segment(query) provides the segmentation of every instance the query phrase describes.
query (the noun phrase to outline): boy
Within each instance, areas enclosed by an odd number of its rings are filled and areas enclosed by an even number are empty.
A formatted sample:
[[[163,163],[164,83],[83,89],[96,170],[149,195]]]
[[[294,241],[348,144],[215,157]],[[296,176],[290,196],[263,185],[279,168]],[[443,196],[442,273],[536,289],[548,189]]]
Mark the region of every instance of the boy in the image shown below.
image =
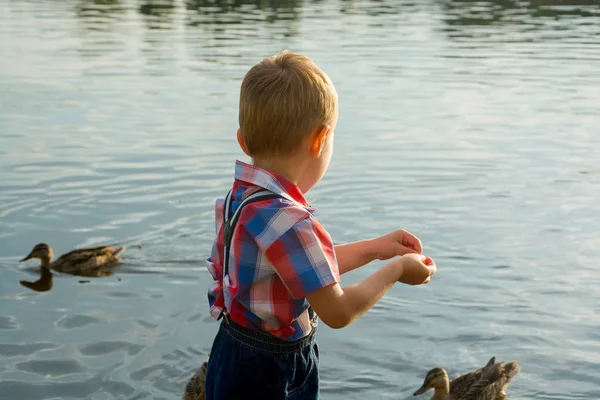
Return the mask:
[[[289,52],[282,52],[255,65],[244,77],[240,93],[238,142],[244,153],[252,159],[252,166],[237,160],[233,187],[226,198],[216,200],[216,237],[207,266],[214,280],[209,290],[210,312],[218,320],[223,318],[211,350],[206,374],[206,399],[317,399],[319,394],[318,349],[315,339],[317,317],[334,329],[345,327],[367,311],[398,281],[413,285],[427,283],[436,269],[432,259],[423,256],[420,241],[408,232],[399,231],[374,239],[335,246],[327,232],[315,218],[304,196],[325,174],[333,149],[333,138],[338,115],[337,93],[327,75],[307,57]],[[359,283],[341,288],[340,275],[378,259],[385,260],[399,256]]]

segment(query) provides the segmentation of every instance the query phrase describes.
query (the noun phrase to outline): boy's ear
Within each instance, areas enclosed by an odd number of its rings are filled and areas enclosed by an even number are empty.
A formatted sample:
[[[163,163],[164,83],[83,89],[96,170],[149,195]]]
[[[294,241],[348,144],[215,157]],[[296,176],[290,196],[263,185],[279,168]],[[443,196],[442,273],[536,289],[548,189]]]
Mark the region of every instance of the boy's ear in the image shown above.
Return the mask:
[[[320,157],[326,143],[328,135],[331,133],[331,127],[328,125],[324,125],[321,129],[317,130],[313,137],[311,145],[311,155],[316,158]]]
[[[251,157],[249,151],[242,134],[241,129],[238,129],[237,132],[237,140],[243,152],[249,157]]]

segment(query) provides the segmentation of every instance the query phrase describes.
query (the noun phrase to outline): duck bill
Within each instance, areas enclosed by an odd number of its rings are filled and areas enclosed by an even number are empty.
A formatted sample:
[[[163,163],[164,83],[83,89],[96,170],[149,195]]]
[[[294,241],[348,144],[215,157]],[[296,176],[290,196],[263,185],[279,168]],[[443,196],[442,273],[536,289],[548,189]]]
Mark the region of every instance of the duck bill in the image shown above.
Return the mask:
[[[423,394],[429,389],[427,386],[423,385],[416,391],[415,391],[413,395],[416,396]]]
[[[24,258],[19,261],[19,262],[23,262],[29,260],[33,258],[31,253]]]

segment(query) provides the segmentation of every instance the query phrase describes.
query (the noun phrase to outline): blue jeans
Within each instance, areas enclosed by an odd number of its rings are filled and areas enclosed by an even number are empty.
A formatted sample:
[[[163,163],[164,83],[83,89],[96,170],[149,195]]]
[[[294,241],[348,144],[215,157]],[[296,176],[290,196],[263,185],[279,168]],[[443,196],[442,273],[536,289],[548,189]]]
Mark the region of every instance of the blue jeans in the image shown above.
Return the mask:
[[[259,332],[245,328],[231,320],[226,314],[213,343],[207,368],[205,388],[206,392],[206,400],[229,400],[272,399],[276,400],[319,399],[319,378],[318,367],[319,353],[315,338],[315,330],[308,336],[293,342],[286,342],[266,332]]]

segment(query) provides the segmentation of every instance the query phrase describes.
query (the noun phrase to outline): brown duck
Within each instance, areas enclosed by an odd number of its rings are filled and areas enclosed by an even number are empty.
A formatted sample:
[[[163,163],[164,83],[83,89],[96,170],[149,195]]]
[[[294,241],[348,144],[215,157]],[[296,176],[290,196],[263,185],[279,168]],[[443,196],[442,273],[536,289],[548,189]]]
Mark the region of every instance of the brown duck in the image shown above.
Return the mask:
[[[114,248],[110,246],[103,246],[92,248],[85,248],[77,249],[62,255],[57,259],[53,261],[53,252],[50,246],[44,243],[40,243],[35,246],[27,256],[19,261],[22,262],[35,258],[41,259],[41,268],[74,275],[93,277],[105,276],[110,275],[111,271],[120,260],[121,254],[125,251],[125,247],[120,247]]]
[[[486,366],[474,371],[458,377],[450,381],[447,372],[442,368],[435,368],[429,371],[426,376],[423,385],[413,394],[416,396],[424,393],[431,389],[434,389],[434,393],[430,400],[506,400],[506,395],[505,390],[509,383],[518,373],[520,369],[516,361],[512,361],[504,364],[495,361],[495,357],[492,357]]]
[[[208,360],[206,360],[189,381],[185,389],[183,400],[205,400],[205,389],[206,373],[208,364]]]

